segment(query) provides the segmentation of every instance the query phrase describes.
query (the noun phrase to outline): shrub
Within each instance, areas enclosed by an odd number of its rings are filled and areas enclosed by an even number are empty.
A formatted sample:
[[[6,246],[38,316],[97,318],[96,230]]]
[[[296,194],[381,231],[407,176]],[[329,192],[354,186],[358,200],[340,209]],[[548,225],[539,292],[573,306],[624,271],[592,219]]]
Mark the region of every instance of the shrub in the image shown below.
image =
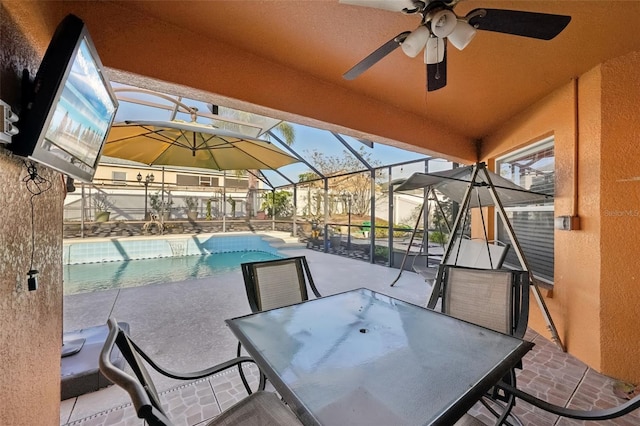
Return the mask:
[[[389,253],[389,248],[384,246],[376,246],[375,249],[374,254],[374,258],[379,259],[381,258],[388,259]]]
[[[434,231],[430,233],[429,234],[429,241],[435,243],[443,245],[447,243],[448,239],[448,235],[442,232],[438,231]]]
[[[107,194],[103,192],[98,192],[100,193],[95,194],[93,198],[94,205],[97,212],[103,212],[108,211],[108,207],[113,206],[113,203],[111,199]]]

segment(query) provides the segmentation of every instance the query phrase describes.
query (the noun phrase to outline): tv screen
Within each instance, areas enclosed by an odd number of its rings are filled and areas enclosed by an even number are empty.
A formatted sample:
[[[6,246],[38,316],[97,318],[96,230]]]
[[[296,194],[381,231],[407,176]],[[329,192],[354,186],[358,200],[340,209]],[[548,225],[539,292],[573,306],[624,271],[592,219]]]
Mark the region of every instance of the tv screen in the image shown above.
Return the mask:
[[[25,156],[83,182],[91,182],[99,161],[103,146],[116,113],[118,103],[110,84],[104,73],[102,64],[83,21],[73,15],[68,15],[59,25],[50,43],[27,97],[27,103],[20,116],[20,136],[12,148],[16,154]]]

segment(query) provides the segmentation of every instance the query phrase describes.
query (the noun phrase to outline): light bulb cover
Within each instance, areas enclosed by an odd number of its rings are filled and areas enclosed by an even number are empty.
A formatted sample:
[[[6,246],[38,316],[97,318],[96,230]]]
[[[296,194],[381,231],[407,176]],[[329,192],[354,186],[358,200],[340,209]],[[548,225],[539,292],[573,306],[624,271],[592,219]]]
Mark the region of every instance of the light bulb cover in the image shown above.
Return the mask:
[[[408,35],[401,45],[403,52],[408,56],[413,58],[417,56],[424,47],[428,40],[430,35],[429,29],[425,26],[421,25]]]
[[[445,47],[444,40],[440,38],[436,37],[430,37],[426,43],[426,47],[424,53],[424,60],[425,64],[434,64],[442,62],[444,59]]]
[[[453,11],[447,9],[443,9],[434,13],[431,20],[431,30],[433,34],[440,38],[444,38],[449,36],[454,30],[456,26],[457,22],[457,17]]]
[[[458,20],[455,28],[453,32],[448,36],[448,40],[459,50],[463,50],[471,41],[475,36],[478,31],[464,20]]]

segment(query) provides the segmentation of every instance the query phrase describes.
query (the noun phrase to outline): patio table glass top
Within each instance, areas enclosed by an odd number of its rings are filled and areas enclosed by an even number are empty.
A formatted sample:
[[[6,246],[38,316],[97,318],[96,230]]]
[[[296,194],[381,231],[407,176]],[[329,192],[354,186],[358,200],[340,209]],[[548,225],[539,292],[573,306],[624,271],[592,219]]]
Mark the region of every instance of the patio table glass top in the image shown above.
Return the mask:
[[[530,350],[534,344],[481,327],[363,288],[272,310],[227,320],[228,325],[277,390],[305,424],[339,425],[404,424],[453,424],[494,384]]]

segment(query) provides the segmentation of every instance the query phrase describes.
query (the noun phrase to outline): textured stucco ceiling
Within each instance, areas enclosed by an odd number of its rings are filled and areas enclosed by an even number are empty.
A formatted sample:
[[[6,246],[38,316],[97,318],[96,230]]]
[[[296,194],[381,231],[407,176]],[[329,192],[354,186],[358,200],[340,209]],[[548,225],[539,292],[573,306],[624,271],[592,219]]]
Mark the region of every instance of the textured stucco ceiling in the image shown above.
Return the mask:
[[[454,10],[459,16],[479,7],[522,10],[571,15],[572,21],[555,40],[543,41],[489,32],[480,32],[464,51],[449,48],[448,87],[437,92],[425,93],[425,70],[421,58],[407,58],[399,48],[354,81],[342,80],[342,74],[376,48],[400,32],[413,29],[419,24],[419,17],[368,8],[341,4],[335,1],[218,1],[187,3],[178,8],[174,2],[127,2],[124,7],[134,8],[162,20],[193,31],[195,37],[214,38],[249,52],[367,96],[443,123],[472,138],[482,138],[502,122],[559,86],[604,61],[640,48],[640,1],[507,1],[467,0],[459,3]]]
[[[55,27],[65,13],[75,13],[86,21],[104,62],[121,82],[128,83],[143,75],[161,83],[155,89],[173,86],[204,94],[199,99],[263,113],[277,118],[320,126],[344,133],[467,162],[477,160],[478,143],[496,131],[504,122],[602,62],[640,49],[640,0],[620,1],[530,1],[462,0],[454,9],[459,16],[479,7],[532,11],[569,15],[573,18],[566,29],[551,42],[481,31],[464,51],[448,48],[448,86],[435,92],[425,91],[425,67],[420,57],[408,58],[399,48],[351,82],[341,78],[344,72],[398,33],[416,28],[419,17],[340,3],[336,0],[308,1],[215,1],[64,1],[2,2],[27,33],[43,51]]]

